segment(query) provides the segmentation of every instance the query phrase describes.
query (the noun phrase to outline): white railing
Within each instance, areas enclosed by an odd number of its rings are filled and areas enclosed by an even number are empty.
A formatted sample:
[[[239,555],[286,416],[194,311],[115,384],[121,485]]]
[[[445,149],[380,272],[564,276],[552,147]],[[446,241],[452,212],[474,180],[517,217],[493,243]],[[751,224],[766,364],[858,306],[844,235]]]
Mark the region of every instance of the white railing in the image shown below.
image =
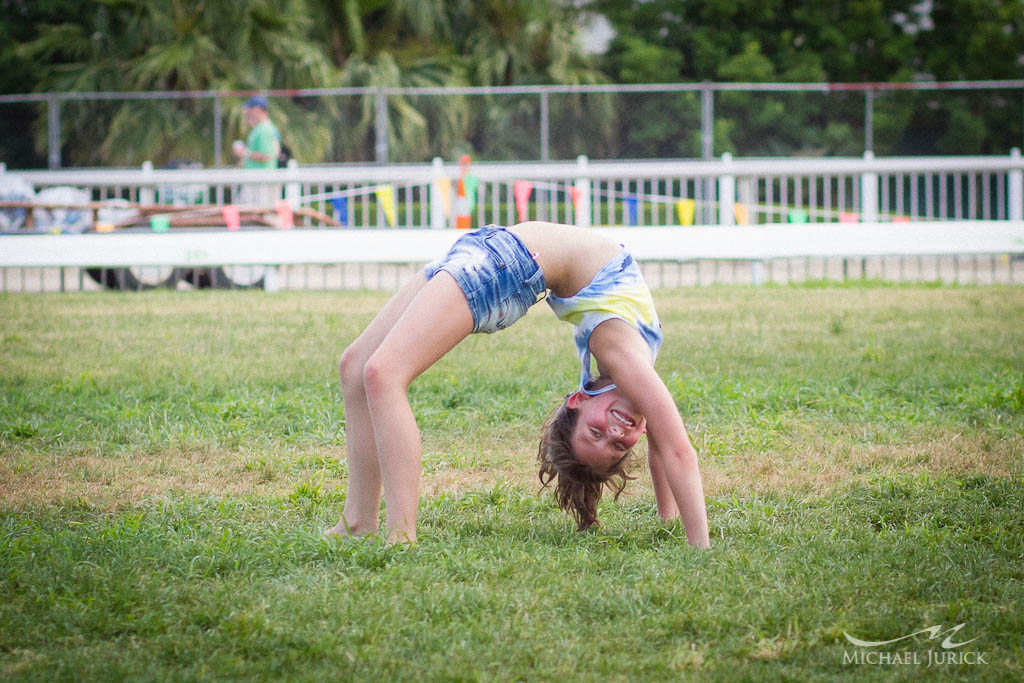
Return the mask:
[[[581,156],[576,162],[520,163],[477,163],[470,172],[477,182],[472,224],[509,224],[532,218],[585,225],[660,225],[927,220],[1021,220],[1024,216],[1024,161],[1016,148],[1008,156],[893,158],[877,159],[868,154],[861,158],[783,159],[734,159],[727,155],[715,161],[662,161],[592,162]],[[243,200],[242,187],[264,185],[294,206],[304,206],[334,218],[347,227],[453,227],[459,206],[457,191],[460,168],[436,159],[433,164],[301,167],[264,171],[232,169],[154,169],[148,163],[140,169],[99,169],[52,171],[9,171],[38,189],[55,186],[73,186],[87,189],[94,201],[118,199],[141,203],[233,204]]]
[[[1008,156],[877,159],[870,157],[833,159],[721,159],[710,161],[564,162],[520,164],[477,163],[470,170],[477,184],[471,224],[511,224],[532,218],[616,229],[616,236],[642,260],[657,262],[733,261],[747,263],[751,282],[764,280],[763,263],[776,259],[829,258],[846,258],[982,255],[998,268],[1007,263],[1010,283],[1018,280],[1011,255],[1024,253],[1024,162],[1016,149]],[[298,219],[294,230],[223,230],[223,225],[183,232],[116,231],[112,234],[21,234],[0,236],[0,267],[4,290],[14,270],[58,268],[63,289],[65,268],[81,268],[108,287],[129,282],[128,288],[201,279],[226,272],[228,280],[274,288],[279,266],[354,264],[408,264],[430,260],[455,238],[452,228],[464,203],[458,195],[459,167],[435,160],[434,164],[307,167],[262,171],[231,169],[105,169],[5,172],[29,183],[36,191],[60,185],[86,189],[93,203],[116,199],[141,205],[176,203],[220,205],[241,201],[244,187],[265,185],[290,206],[312,208],[329,220]]]

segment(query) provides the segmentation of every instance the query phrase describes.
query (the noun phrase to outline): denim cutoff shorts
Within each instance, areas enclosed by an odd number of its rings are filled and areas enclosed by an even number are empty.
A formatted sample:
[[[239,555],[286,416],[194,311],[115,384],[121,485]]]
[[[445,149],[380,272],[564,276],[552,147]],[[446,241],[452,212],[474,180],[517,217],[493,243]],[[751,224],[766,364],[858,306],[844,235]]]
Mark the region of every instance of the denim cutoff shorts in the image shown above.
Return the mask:
[[[445,256],[428,264],[424,271],[429,280],[441,269],[453,276],[467,298],[474,323],[473,332],[492,333],[507,327],[522,317],[531,306],[545,298],[546,286],[543,273],[529,251],[517,236],[504,228],[491,225],[461,236]]]

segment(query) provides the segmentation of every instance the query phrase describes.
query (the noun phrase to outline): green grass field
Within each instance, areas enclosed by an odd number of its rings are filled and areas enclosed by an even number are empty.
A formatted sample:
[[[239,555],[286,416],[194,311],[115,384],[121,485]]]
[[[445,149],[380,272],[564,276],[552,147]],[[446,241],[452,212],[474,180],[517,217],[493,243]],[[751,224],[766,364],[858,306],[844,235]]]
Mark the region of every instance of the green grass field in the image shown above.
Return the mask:
[[[0,296],[0,680],[682,680],[1020,680],[1024,673],[1024,288],[894,287],[868,283],[848,286],[720,287],[656,292],[667,340],[658,364],[700,452],[708,500],[712,550],[689,549],[680,525],[659,524],[642,457],[624,497],[601,504],[602,527],[582,535],[539,489],[533,464],[538,424],[577,378],[570,329],[540,305],[508,332],[471,338],[416,382],[410,392],[425,442],[419,545],[394,548],[373,540],[325,541],[319,531],[339,519],[346,477],[343,408],[336,379],[337,357],[387,298],[379,293],[148,292]],[[886,645],[862,648],[849,640],[885,641],[918,634]]]

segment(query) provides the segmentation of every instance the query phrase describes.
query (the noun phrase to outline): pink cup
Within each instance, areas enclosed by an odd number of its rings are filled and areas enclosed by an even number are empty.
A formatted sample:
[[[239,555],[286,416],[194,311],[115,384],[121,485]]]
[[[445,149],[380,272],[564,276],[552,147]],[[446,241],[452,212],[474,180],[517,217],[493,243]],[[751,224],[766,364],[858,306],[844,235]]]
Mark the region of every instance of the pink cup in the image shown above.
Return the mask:
[[[286,200],[280,200],[275,203],[275,208],[278,218],[280,229],[291,229],[294,225],[294,214],[290,203]]]
[[[221,213],[228,230],[235,231],[240,230],[240,212],[238,207],[233,205],[221,206]]]

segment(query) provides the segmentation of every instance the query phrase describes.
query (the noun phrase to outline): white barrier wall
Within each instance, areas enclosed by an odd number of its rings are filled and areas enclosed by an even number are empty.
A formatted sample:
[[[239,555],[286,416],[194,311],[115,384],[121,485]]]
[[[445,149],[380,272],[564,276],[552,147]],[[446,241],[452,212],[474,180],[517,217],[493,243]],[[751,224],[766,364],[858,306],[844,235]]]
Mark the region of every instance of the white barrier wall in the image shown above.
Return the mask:
[[[453,230],[296,230],[240,231],[213,231],[166,233],[124,233],[69,235],[10,235],[0,238],[0,267],[79,267],[277,265],[345,263],[403,263],[426,262],[444,253],[460,232]],[[627,246],[638,260],[687,261],[698,259],[757,260],[792,257],[833,257],[1024,253],[1024,221],[960,221],[942,222],[774,225],[731,227],[685,227],[597,228]]]

